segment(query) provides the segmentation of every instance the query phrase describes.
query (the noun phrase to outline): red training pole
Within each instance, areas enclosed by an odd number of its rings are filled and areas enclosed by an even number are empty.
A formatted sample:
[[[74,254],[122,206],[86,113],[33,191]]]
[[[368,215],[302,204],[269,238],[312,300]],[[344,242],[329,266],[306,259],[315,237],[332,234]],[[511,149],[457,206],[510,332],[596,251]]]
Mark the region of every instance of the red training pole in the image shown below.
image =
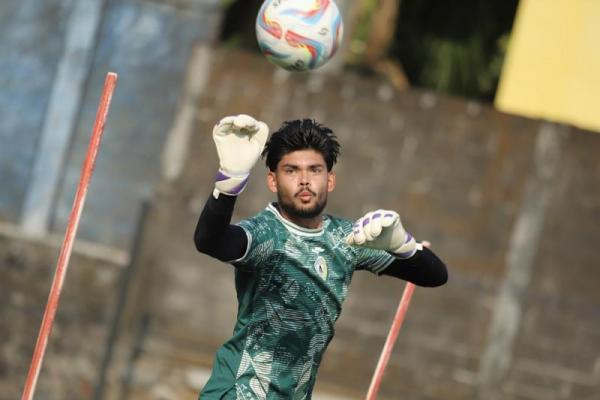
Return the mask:
[[[381,354],[373,376],[370,385],[366,398],[366,400],[375,400],[379,389],[384,372],[389,360],[392,350],[410,303],[411,298],[415,288],[414,283],[407,282],[401,299]]]
[[[110,72],[106,77],[102,94],[98,108],[90,142],[81,172],[80,179],[69,219],[67,228],[59,256],[55,273],[38,336],[21,400],[32,400],[34,394],[48,340],[53,324],[71,253],[86,195],[93,171],[96,158],[117,79],[117,74]]]

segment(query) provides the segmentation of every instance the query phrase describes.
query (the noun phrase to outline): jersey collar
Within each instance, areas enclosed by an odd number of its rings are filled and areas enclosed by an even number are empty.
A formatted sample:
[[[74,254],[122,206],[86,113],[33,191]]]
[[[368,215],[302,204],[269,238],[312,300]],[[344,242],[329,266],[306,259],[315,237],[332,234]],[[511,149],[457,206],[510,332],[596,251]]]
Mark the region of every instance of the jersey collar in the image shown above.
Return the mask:
[[[269,203],[266,209],[274,214],[279,220],[287,229],[293,233],[303,236],[308,236],[310,237],[319,236],[323,234],[325,226],[329,223],[328,217],[325,214],[323,217],[323,223],[320,228],[315,228],[313,229],[300,226],[286,219],[282,216],[277,208],[274,203]]]

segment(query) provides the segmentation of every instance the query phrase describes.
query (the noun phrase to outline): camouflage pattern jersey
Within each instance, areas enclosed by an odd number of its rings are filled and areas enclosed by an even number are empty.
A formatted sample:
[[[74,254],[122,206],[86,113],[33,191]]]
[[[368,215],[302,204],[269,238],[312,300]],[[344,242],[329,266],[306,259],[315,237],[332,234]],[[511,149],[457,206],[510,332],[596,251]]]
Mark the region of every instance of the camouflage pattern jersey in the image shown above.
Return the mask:
[[[325,215],[320,229],[307,229],[291,223],[281,216],[275,204],[269,204],[266,209],[251,218],[240,222],[248,237],[247,251],[243,257],[231,262],[235,267],[235,281],[239,305],[237,321],[233,335],[217,352],[211,377],[200,395],[201,400],[223,399],[250,400],[260,399],[271,400],[310,400],[321,358],[334,333],[334,324],[339,316],[354,271],[364,269],[379,275],[395,258],[383,251],[348,246],[344,237],[351,232],[353,221]]]

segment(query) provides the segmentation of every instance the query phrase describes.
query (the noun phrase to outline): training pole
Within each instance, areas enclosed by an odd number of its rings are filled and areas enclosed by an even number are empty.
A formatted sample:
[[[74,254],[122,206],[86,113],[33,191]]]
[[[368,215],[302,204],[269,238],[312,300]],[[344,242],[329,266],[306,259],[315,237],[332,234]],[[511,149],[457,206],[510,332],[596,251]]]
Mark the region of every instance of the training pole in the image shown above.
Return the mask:
[[[407,282],[397,310],[377,365],[371,381],[366,400],[375,400],[377,396],[378,392],[384,372],[389,360],[391,353],[410,303],[415,287],[414,283]]]
[[[117,74],[111,72],[107,74],[94,125],[90,142],[81,172],[80,178],[64,238],[60,252],[54,277],[35,347],[21,400],[29,400],[33,399],[36,386],[49,337],[53,324],[71,253],[86,195],[93,171],[96,158],[107,117],[110,104],[117,80]]]

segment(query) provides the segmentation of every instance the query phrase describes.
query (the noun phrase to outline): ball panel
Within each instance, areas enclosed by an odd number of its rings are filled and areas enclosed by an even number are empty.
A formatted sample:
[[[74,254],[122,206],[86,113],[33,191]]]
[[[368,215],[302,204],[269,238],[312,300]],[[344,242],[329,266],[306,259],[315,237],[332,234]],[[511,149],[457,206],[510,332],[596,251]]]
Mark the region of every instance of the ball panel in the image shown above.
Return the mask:
[[[268,60],[288,70],[303,71],[317,68],[327,62],[336,52],[341,42],[343,35],[343,21],[336,4],[333,0],[268,0],[263,3],[256,20],[256,33],[259,47]]]
[[[293,17],[293,18],[302,20],[305,24],[310,25],[316,25],[321,19],[331,4],[331,0],[315,0],[312,5],[308,1],[302,2],[298,8],[289,8],[282,11],[280,15]],[[306,7],[307,2],[309,6]]]
[[[304,53],[305,59],[308,69],[313,69],[323,64],[326,60],[325,46],[320,42],[303,36],[291,30],[288,30],[285,36],[285,40],[290,46],[307,52],[308,54]]]
[[[280,39],[282,36],[282,28],[280,24],[276,21],[270,18],[269,17],[269,13],[265,12],[265,8],[267,7],[269,2],[265,2],[262,6],[259,12],[257,20],[257,31],[260,27],[261,33],[264,32],[272,36],[276,39]],[[259,42],[260,45],[260,39]]]

